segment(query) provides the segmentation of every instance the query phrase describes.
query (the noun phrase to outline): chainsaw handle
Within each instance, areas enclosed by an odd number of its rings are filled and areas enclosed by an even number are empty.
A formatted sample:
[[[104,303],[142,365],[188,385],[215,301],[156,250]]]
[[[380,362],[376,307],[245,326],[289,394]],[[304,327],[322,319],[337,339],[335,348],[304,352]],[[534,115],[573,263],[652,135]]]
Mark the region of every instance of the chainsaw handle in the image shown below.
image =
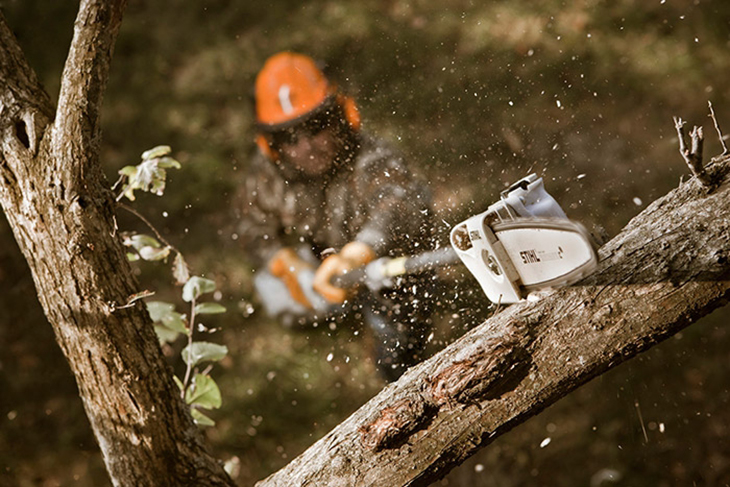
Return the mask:
[[[356,286],[364,281],[367,275],[367,265],[358,268],[352,269],[345,273],[333,276],[331,282],[334,286],[345,289],[348,289]]]
[[[348,289],[364,283],[372,290],[379,290],[393,285],[392,279],[402,275],[422,273],[437,268],[460,263],[459,257],[451,247],[444,247],[432,251],[428,251],[414,256],[394,257],[382,257],[364,266],[353,269],[344,274],[334,276],[331,282],[336,286],[344,289]]]

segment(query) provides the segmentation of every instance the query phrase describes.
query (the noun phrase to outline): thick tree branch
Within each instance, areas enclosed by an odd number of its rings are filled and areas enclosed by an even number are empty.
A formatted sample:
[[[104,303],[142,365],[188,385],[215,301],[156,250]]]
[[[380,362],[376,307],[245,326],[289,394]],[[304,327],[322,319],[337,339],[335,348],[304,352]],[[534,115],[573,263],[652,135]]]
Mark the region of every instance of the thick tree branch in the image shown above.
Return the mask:
[[[99,147],[101,138],[100,115],[104,93],[108,77],[114,45],[121,23],[127,0],[82,0],[75,23],[73,39],[63,71],[58,107],[54,124],[53,145],[55,158],[68,164],[71,160],[75,170],[68,174],[83,180],[87,169],[98,167]],[[68,184],[70,188],[80,182],[74,181]]]
[[[689,181],[648,207],[600,251],[601,262],[595,275],[575,286],[547,293],[537,302],[522,302],[507,308],[432,358],[408,371],[397,383],[391,385],[283,469],[258,484],[262,486],[430,485],[479,449],[596,376],[660,342],[728,301],[730,290],[730,183],[727,177],[730,166],[730,157],[708,167],[712,179],[723,183],[711,194]]]

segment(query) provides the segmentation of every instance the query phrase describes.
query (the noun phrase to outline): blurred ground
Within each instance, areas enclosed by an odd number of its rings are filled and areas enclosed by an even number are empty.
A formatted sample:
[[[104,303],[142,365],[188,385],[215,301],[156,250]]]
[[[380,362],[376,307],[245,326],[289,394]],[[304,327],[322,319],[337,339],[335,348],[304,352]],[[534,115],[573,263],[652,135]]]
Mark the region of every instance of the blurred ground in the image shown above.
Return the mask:
[[[223,330],[211,338],[230,347],[230,357],[214,372],[224,395],[224,408],[214,413],[218,425],[207,432],[219,457],[236,460],[240,485],[249,485],[282,466],[379,391],[383,385],[368,355],[370,336],[363,330],[321,328],[308,333],[287,331],[263,317],[251,289],[251,273],[244,251],[236,243],[229,205],[253,148],[251,102],[253,76],[267,56],[283,48],[303,51],[327,61],[329,72],[359,101],[367,129],[393,140],[429,180],[437,199],[442,243],[451,225],[489,205],[505,185],[534,170],[545,177],[547,187],[572,217],[612,235],[651,201],[674,187],[688,173],[678,153],[672,115],[705,125],[707,156],[721,152],[707,116],[707,101],[711,99],[722,124],[730,128],[730,55],[730,4],[710,0],[524,1],[326,1],[216,2],[131,0],[116,50],[104,113],[104,163],[111,182],[120,167],[138,161],[140,152],[162,143],[171,145],[184,168],[171,175],[165,198],[141,197],[136,204],[188,258],[194,270],[216,280],[229,313],[205,321]],[[728,357],[728,311],[721,310],[665,343],[597,379],[498,440],[445,479],[443,485],[555,486],[730,485]],[[31,278],[5,223],[0,226],[0,448],[0,486],[103,486],[109,484],[72,378],[37,303]],[[78,3],[4,0],[0,6],[49,92],[55,97]],[[490,311],[469,277],[461,274],[446,286],[432,346],[434,351],[486,317]],[[141,264],[139,279],[165,299],[177,296],[165,269]],[[121,226],[136,227],[135,220],[120,218]]]

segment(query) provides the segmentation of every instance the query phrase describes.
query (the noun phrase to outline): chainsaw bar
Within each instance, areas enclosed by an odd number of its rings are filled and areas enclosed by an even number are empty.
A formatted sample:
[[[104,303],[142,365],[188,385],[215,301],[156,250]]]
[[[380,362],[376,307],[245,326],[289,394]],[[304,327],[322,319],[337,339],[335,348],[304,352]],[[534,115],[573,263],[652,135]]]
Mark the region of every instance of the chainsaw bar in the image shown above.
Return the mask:
[[[594,271],[597,265],[597,257],[591,242],[591,237],[584,227],[578,223],[567,219],[539,219],[519,219],[494,224],[492,228],[497,238],[502,244],[520,278],[520,286],[529,291],[549,287],[559,287],[573,284]]]

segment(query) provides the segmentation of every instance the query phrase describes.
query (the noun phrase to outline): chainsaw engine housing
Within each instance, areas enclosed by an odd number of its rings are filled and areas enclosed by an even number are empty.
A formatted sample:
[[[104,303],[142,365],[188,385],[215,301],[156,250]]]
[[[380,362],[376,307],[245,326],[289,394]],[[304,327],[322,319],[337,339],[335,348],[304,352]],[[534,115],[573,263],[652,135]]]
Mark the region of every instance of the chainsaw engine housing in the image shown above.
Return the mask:
[[[475,277],[490,300],[495,303],[514,303],[524,298],[530,291],[547,287],[555,287],[572,284],[594,270],[597,264],[597,257],[588,233],[581,225],[568,219],[558,204],[544,189],[542,178],[532,174],[513,185],[502,193],[498,202],[488,207],[485,212],[472,216],[452,229],[450,239],[453,247],[461,260]]]

